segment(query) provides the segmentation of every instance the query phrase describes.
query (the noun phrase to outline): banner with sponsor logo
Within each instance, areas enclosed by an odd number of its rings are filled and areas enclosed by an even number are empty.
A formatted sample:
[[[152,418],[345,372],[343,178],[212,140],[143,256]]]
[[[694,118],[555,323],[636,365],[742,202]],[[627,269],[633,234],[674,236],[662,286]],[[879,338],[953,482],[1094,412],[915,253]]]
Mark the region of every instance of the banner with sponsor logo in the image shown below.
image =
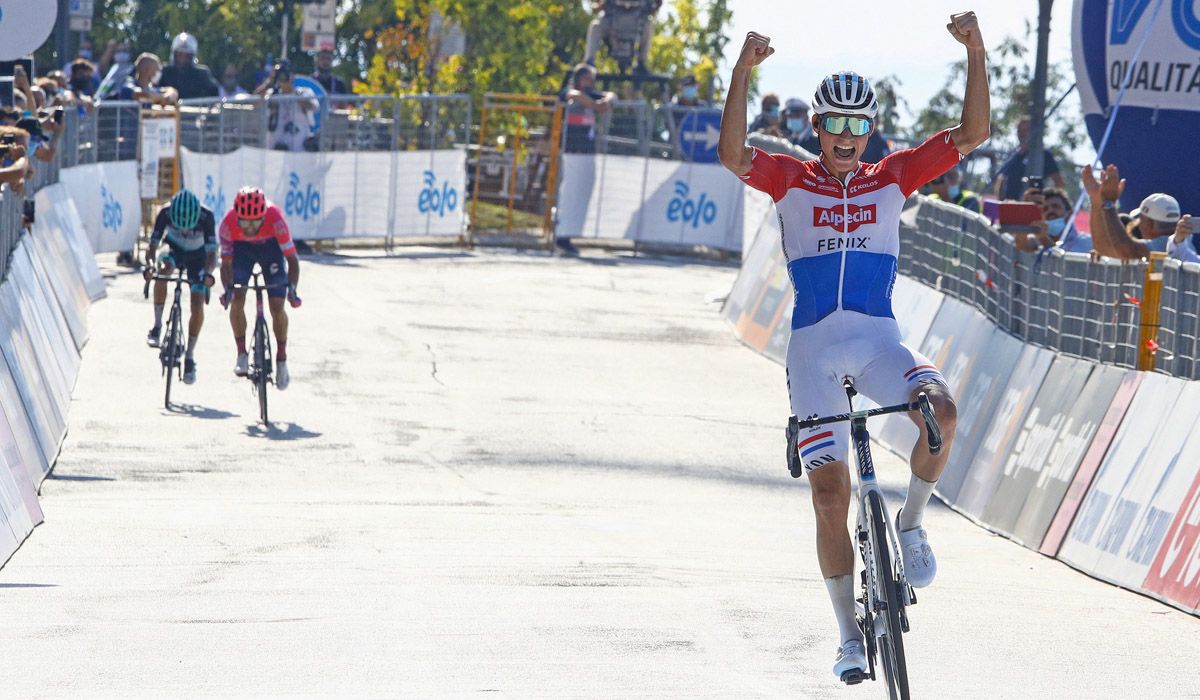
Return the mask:
[[[1130,407],[1143,379],[1148,375],[1142,372],[1129,371],[1123,377],[1086,452],[1077,469],[1047,530],[1039,551],[1050,556],[1057,556],[1065,538],[1078,513],[1080,507]]]
[[[1132,432],[1118,436],[1089,494],[1059,557],[1091,574],[1125,587],[1136,589],[1146,580],[1170,526],[1200,468],[1200,464],[1184,452],[1185,443],[1192,435],[1200,410],[1200,384],[1174,379],[1153,395],[1161,399],[1166,410],[1151,439],[1149,432],[1137,432],[1145,423],[1131,413],[1126,419]],[[1154,382],[1146,381],[1138,395],[1154,388]],[[1123,438],[1134,443],[1126,448]],[[1185,608],[1192,609],[1191,601],[1186,601]],[[1173,402],[1168,398],[1177,394],[1179,398]]]
[[[119,161],[77,166],[60,170],[60,179],[66,191],[69,191],[95,254],[127,251],[134,249],[141,223],[141,200],[139,190],[138,163],[134,161]]]
[[[1169,417],[1186,383],[1184,380],[1157,374],[1148,374],[1144,379],[1082,503],[1057,558],[1086,571],[1095,571],[1104,554],[1117,552],[1129,533],[1138,505],[1122,497],[1123,489],[1134,477],[1140,463],[1154,444],[1172,440]]]
[[[998,529],[1011,533],[1014,539],[1033,549],[1039,548],[1090,445],[1099,438],[1098,430],[1124,377],[1132,371],[1107,365],[1094,365],[1085,361],[1060,356],[1059,360],[1070,369],[1070,377],[1061,385],[1052,384],[1049,379],[1043,384],[1043,394],[1047,394],[1047,404],[1034,404],[1038,414],[1029,416],[1027,439],[1016,446],[1006,468],[1013,471],[1012,489],[1004,494],[1023,502],[1014,523],[1000,491],[992,499],[998,512],[985,511],[985,518]],[[1082,390],[1073,393],[1080,378],[1087,378]],[[1057,400],[1060,396],[1066,397],[1062,403]]]
[[[35,198],[37,215],[33,230],[35,238],[40,238],[56,251],[64,266],[77,275],[83,285],[84,301],[94,301],[106,296],[105,283],[95,259],[95,254],[73,200],[63,185],[57,184],[40,189]]]
[[[1183,494],[1142,584],[1143,590],[1157,597],[1200,614],[1200,469],[1190,466],[1194,474],[1190,485],[1181,484],[1179,478],[1172,478],[1170,487],[1158,490],[1161,495]],[[1195,457],[1200,451],[1200,433],[1193,430],[1181,450],[1182,460],[1189,460],[1195,465]],[[1156,499],[1154,509],[1163,511],[1162,504]],[[1181,477],[1185,470],[1179,469]]]
[[[1193,0],[1075,0],[1072,37],[1075,72],[1087,128],[1093,143],[1099,146],[1122,87],[1126,87],[1103,160],[1118,165],[1128,183],[1122,198],[1123,208],[1132,210],[1150,193],[1165,192],[1177,198],[1184,212],[1200,212],[1200,175],[1195,168],[1162,167],[1162,144],[1171,143],[1170,156],[1174,163],[1200,163],[1200,138],[1180,138],[1180,134],[1200,134],[1200,4]]]
[[[221,217],[231,206],[237,190],[246,185],[260,186],[285,215],[294,239],[322,239],[361,236],[459,236],[464,228],[466,151],[458,149],[428,151],[295,153],[244,147],[229,154],[205,154],[182,150],[184,185],[198,194],[203,204]]]
[[[985,509],[991,499],[1004,472],[1004,464],[1033,401],[1054,359],[1055,353],[1047,349],[1031,345],[1023,345],[1018,361],[1008,374],[999,375],[999,382],[1006,386],[995,394],[995,408],[988,422],[981,425],[982,437],[957,498],[957,504],[964,512],[981,519]],[[968,399],[964,400],[963,406],[977,406]],[[960,447],[956,437],[955,449]],[[1016,502],[1014,510],[1021,505]]]
[[[705,246],[721,250],[741,251],[743,240],[743,184],[721,165],[673,161],[632,156],[568,153],[563,155],[563,175],[559,191],[557,235],[561,237],[624,239],[645,242]]]

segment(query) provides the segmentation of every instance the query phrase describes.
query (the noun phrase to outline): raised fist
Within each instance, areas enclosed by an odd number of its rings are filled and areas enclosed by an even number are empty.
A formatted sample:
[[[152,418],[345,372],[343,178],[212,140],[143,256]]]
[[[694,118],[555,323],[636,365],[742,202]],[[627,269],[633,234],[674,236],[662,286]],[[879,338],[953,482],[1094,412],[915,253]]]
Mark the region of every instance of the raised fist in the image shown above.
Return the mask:
[[[952,15],[947,25],[947,29],[957,41],[969,48],[983,48],[984,46],[980,32],[977,18],[974,12],[969,11]]]
[[[749,32],[738,58],[737,65],[745,67],[753,67],[758,65],[775,52],[769,45],[770,38],[755,32]]]

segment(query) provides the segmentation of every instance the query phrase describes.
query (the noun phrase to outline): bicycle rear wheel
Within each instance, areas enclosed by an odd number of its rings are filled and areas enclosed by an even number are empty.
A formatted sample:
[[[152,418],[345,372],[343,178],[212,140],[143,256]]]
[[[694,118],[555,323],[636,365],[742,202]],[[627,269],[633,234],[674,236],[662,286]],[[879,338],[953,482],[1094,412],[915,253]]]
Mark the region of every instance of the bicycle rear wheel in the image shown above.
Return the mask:
[[[169,318],[165,348],[159,352],[165,352],[164,361],[166,379],[165,383],[164,406],[168,411],[171,407],[170,399],[173,377],[176,371],[177,360],[180,348],[180,328],[181,320],[179,307],[173,305]]]
[[[267,352],[266,322],[260,317],[256,322],[255,335],[255,346],[254,351],[257,370],[256,379],[261,421],[265,424],[269,422],[268,413],[268,383],[270,369],[268,365],[270,361]]]
[[[867,494],[870,523],[870,535],[878,582],[886,608],[878,612],[878,617],[884,621],[884,633],[880,635],[878,647],[891,700],[909,700],[909,686],[902,635],[901,606],[900,589],[891,560],[891,551],[881,494],[873,491]]]

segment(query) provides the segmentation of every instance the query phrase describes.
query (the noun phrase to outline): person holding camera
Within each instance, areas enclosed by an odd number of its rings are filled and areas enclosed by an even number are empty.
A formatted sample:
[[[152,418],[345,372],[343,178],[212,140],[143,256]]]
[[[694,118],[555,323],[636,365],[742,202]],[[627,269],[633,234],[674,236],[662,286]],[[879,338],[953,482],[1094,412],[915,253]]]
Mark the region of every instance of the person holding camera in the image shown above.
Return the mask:
[[[1027,252],[1038,252],[1044,249],[1058,247],[1066,252],[1089,253],[1093,251],[1094,245],[1092,236],[1073,228],[1068,231],[1068,219],[1072,210],[1072,204],[1065,190],[1054,187],[1044,188],[1042,178],[1025,178],[1029,186],[1025,192],[1024,201],[1038,204],[1042,211],[1042,219],[1033,224],[1035,232],[1015,235],[1015,244],[1018,249]]]
[[[6,184],[16,193],[21,193],[26,179],[31,169],[27,156],[26,140],[28,136],[26,132],[13,126],[0,126],[0,184]]]
[[[255,94],[266,96],[270,114],[268,124],[269,142],[274,150],[297,152],[317,150],[317,139],[312,129],[313,114],[319,109],[319,104],[313,92],[309,88],[296,86],[290,61],[283,59],[274,65],[266,81],[255,90]]]

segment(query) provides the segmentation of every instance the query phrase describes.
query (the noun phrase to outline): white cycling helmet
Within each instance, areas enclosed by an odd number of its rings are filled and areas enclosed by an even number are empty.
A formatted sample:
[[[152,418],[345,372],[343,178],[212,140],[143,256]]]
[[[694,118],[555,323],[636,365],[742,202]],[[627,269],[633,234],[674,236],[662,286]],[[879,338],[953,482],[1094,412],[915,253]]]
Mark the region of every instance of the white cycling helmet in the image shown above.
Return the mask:
[[[172,53],[181,52],[196,56],[198,52],[198,44],[197,40],[194,36],[185,32],[179,34],[173,39],[171,47]]]
[[[844,71],[827,76],[818,87],[815,93],[812,106],[814,115],[834,113],[863,116],[874,119],[878,111],[878,105],[874,91],[869,82],[857,73],[849,71]]]

